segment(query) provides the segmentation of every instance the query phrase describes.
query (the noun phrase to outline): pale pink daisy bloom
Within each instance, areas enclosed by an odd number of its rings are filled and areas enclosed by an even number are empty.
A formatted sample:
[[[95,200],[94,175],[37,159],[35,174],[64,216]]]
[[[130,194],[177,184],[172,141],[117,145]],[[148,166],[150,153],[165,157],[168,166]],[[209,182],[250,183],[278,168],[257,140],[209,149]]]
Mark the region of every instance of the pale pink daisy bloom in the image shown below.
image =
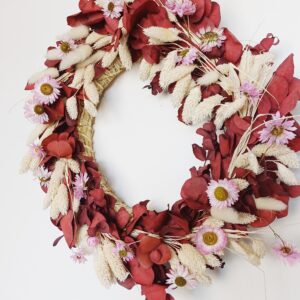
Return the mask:
[[[249,82],[244,82],[241,86],[240,90],[242,94],[245,94],[252,103],[254,103],[258,101],[261,95],[261,94],[260,90],[255,87],[255,85]]]
[[[86,185],[89,179],[89,177],[87,173],[80,173],[75,176],[75,180],[73,184],[74,188],[74,194],[75,198],[79,200],[85,196],[85,191],[87,190],[87,186]]]
[[[185,266],[181,265],[179,265],[175,268],[170,270],[166,275],[169,278],[166,280],[166,284],[168,284],[170,289],[182,288],[184,287],[189,289],[193,289],[197,287],[197,281],[194,275],[190,274],[188,270]]]
[[[25,103],[24,110],[24,114],[26,118],[30,120],[34,123],[43,124],[49,121],[49,118],[47,114],[44,109],[43,105],[38,100],[34,98],[34,99],[29,100]]]
[[[273,120],[269,121],[270,122],[265,122],[265,128],[261,131],[259,133],[260,135],[259,140],[263,143],[267,143],[270,145],[274,144],[274,143],[283,145],[289,143],[289,141],[294,139],[296,135],[293,131],[297,129],[294,125],[294,120],[281,119],[280,113],[278,112],[274,115],[273,116]]]
[[[75,263],[77,263],[81,264],[86,262],[87,260],[86,258],[83,250],[79,248],[80,249],[76,249],[71,256],[71,257]]]
[[[57,48],[58,52],[58,55],[62,58],[67,54],[78,47],[78,46],[75,41],[76,40],[70,39],[64,39],[57,44],[59,44]]]
[[[166,6],[172,13],[176,14],[180,17],[182,18],[184,16],[193,15],[196,11],[196,7],[194,3],[190,0],[167,0],[166,5]]]
[[[213,28],[213,29],[209,26],[205,28],[204,27],[200,29],[198,35],[200,39],[201,43],[201,50],[204,52],[211,52],[214,47],[216,47],[220,48],[223,44],[226,39],[226,37],[224,34],[224,29],[222,28]]]
[[[88,246],[93,247],[95,247],[100,244],[100,239],[97,237],[88,237],[87,242]]]
[[[103,12],[105,17],[109,17],[113,19],[115,18],[119,18],[120,17],[122,13],[124,8],[123,5],[123,1],[121,0],[106,0],[103,8]]]
[[[221,251],[226,247],[227,243],[227,237],[224,231],[220,228],[212,226],[208,226],[204,225],[205,226],[200,227],[198,231],[195,233],[194,237],[194,241],[199,252],[200,252],[205,255],[211,254],[213,253],[217,253]]]
[[[42,187],[44,187],[48,188],[50,179],[51,179],[52,172],[51,172],[47,169],[42,166],[38,168],[34,173],[35,178],[39,180]]]
[[[114,255],[115,254],[118,254],[122,260],[126,262],[131,261],[134,257],[134,256],[130,249],[128,245],[121,241],[116,241],[116,244],[113,250]]]
[[[60,90],[59,90],[61,87],[58,81],[52,78],[48,75],[46,75],[36,82],[34,88],[34,94],[37,99],[43,104],[52,104],[59,98],[60,94]]]
[[[29,147],[30,147],[30,153],[33,158],[37,158],[41,160],[45,157],[46,154],[43,149],[41,145],[40,145],[36,142],[32,143]]]
[[[196,59],[197,59],[198,55],[198,50],[194,48],[189,48],[191,49],[186,48],[188,49],[184,49],[179,52],[177,58],[177,63],[184,65],[189,65],[193,64]]]
[[[234,181],[226,179],[222,179],[224,180],[217,180],[219,181],[211,180],[208,186],[207,193],[209,200],[210,204],[212,207],[223,208],[232,206],[237,200],[238,202],[239,194],[239,190],[237,186],[234,182]]]
[[[300,251],[293,246],[293,245],[286,243],[281,243],[273,247],[273,250],[274,252],[282,261],[291,266],[296,264],[300,262]]]

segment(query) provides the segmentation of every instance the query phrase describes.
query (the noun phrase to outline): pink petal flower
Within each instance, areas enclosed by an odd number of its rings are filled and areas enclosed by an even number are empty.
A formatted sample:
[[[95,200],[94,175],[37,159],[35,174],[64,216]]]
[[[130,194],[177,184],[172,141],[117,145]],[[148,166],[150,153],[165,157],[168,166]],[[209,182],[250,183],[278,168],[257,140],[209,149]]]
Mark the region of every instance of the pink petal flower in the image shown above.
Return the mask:
[[[74,194],[75,198],[79,200],[85,196],[85,191],[87,190],[87,186],[86,185],[89,179],[89,177],[87,173],[80,173],[75,176],[75,180],[73,184],[74,188]]]
[[[259,132],[260,135],[259,140],[263,143],[268,143],[269,145],[274,144],[279,144],[283,145],[289,143],[290,140],[294,139],[296,135],[293,131],[297,129],[294,125],[294,120],[290,120],[282,118],[281,117],[279,112],[276,113],[276,114],[272,116],[273,118],[274,119],[265,123],[265,128]]]
[[[201,226],[194,236],[194,241],[199,252],[205,255],[211,254],[213,253],[217,253],[221,251],[226,247],[227,243],[227,237],[225,233],[222,229],[217,227],[209,226],[203,225],[205,226]]]
[[[261,95],[261,92],[256,88],[254,84],[248,82],[244,82],[241,87],[240,91],[248,97],[252,103],[254,103],[258,101]]]
[[[222,28],[213,28],[213,29],[209,26],[205,28],[201,28],[198,33],[199,38],[201,42],[201,50],[204,52],[211,52],[214,47],[216,47],[220,48],[223,44],[226,39],[226,37],[223,33],[224,29]]]
[[[193,15],[196,11],[196,7],[194,3],[190,0],[167,0],[166,5],[166,6],[172,13],[176,14],[180,17],[182,18],[184,16]]]
[[[95,247],[100,244],[100,239],[97,237],[89,237],[87,240],[87,244],[91,247]]]
[[[77,263],[81,264],[86,262],[87,260],[85,256],[84,251],[82,249],[79,249],[75,250],[71,256],[71,257],[75,263]]]
[[[279,243],[279,244],[273,247],[273,250],[276,255],[285,263],[291,266],[296,264],[300,262],[300,251],[297,249],[292,245],[288,243]]]
[[[177,63],[185,65],[189,65],[193,64],[196,59],[197,59],[198,55],[198,50],[194,48],[189,48],[191,49],[183,49],[183,50],[179,52],[177,59]]]
[[[131,261],[134,257],[134,256],[129,247],[127,244],[121,241],[116,241],[116,244],[114,250],[113,248],[113,253],[117,254],[126,262]]]
[[[33,158],[37,158],[41,160],[45,157],[46,154],[43,149],[42,146],[35,142],[36,143],[31,144],[30,147],[30,153]]]
[[[41,166],[34,172],[35,179],[37,179],[39,180],[42,187],[44,187],[48,188],[49,183],[52,173],[48,169]]]

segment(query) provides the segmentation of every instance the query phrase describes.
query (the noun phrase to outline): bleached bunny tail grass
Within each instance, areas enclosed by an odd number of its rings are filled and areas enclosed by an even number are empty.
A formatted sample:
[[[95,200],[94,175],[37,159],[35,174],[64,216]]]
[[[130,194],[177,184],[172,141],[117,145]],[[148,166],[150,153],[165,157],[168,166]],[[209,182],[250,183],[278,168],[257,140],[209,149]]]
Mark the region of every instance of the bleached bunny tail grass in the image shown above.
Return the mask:
[[[255,202],[256,208],[260,210],[277,211],[282,211],[286,209],[287,207],[287,205],[283,202],[274,198],[270,197],[261,197],[259,198],[255,198]]]
[[[111,50],[111,51],[106,53],[103,58],[102,62],[102,66],[105,68],[110,66],[116,58],[118,56],[119,52],[117,51]]]
[[[103,243],[103,249],[105,258],[107,261],[113,274],[119,281],[123,282],[127,278],[129,274],[125,267],[123,262],[118,253],[114,253],[114,249],[115,245],[109,240],[104,238]]]
[[[84,83],[91,83],[93,80],[95,76],[95,71],[94,66],[95,65],[91,64],[87,66],[86,67],[84,71]]]
[[[55,167],[50,179],[49,183],[48,190],[44,204],[44,208],[47,208],[50,203],[52,202],[58,191],[60,185],[63,178],[66,164],[67,163],[63,160],[59,160],[55,163]]]
[[[91,45],[98,41],[100,39],[106,36],[99,34],[94,31],[92,31],[87,37],[85,42],[87,43],[85,44],[89,44]]]
[[[32,157],[30,153],[27,153],[23,158],[20,165],[19,174],[24,174],[29,171],[32,159]]]
[[[150,72],[152,67],[152,64],[148,63],[145,59],[142,59],[139,66],[139,78],[143,81],[144,81],[148,80],[150,76]]]
[[[108,45],[112,42],[112,37],[110,36],[106,36],[100,39],[94,44],[93,48],[96,49],[100,49]]]
[[[283,182],[288,185],[297,185],[299,184],[297,179],[294,173],[288,168],[282,164],[280,163],[276,163],[277,165],[277,175],[279,179]]]
[[[204,258],[206,262],[207,265],[213,268],[218,268],[222,266],[222,261],[213,254],[208,254],[210,255],[205,255]]]
[[[192,76],[189,74],[176,82],[172,95],[172,102],[174,107],[177,108],[180,106],[182,101],[189,91],[189,88],[192,80]]]
[[[79,88],[83,83],[84,78],[85,68],[80,68],[76,69],[72,83],[71,82],[70,87],[77,88]]]
[[[47,60],[61,60],[60,51],[56,48],[48,50],[46,56]]]
[[[183,108],[182,117],[183,121],[187,124],[191,124],[193,119],[195,109],[200,101],[201,101],[201,89],[199,86],[195,86],[190,92],[188,96],[185,101],[184,107]]]
[[[49,126],[48,124],[38,124],[33,130],[28,137],[26,143],[27,145],[31,145]]]
[[[262,168],[259,163],[257,159],[257,158],[252,151],[249,151],[248,154],[248,160],[249,164],[248,169],[252,171],[255,174],[260,174],[262,170]]]
[[[177,252],[178,257],[181,264],[188,268],[188,269],[190,273],[195,275],[202,274],[205,272],[206,268],[206,263],[204,258],[195,247],[190,244],[183,244],[179,250]]]
[[[252,152],[258,157],[265,156],[273,156],[280,162],[290,168],[299,168],[299,160],[297,154],[287,146],[285,145],[272,144],[271,146],[268,144],[259,144],[252,148]]]
[[[195,66],[187,66],[182,65],[175,67],[175,68],[168,71],[162,71],[160,77],[160,86],[164,89],[168,87],[171,84],[178,81],[179,80],[192,73],[195,68]]]
[[[69,205],[68,191],[66,185],[62,183],[60,185],[56,195],[55,196],[51,204],[50,213],[50,217],[54,220],[56,220],[59,216],[60,214],[65,215],[67,214]]]
[[[237,97],[234,102],[226,103],[221,106],[220,107],[217,111],[216,116],[214,123],[215,123],[217,129],[221,129],[225,121],[237,112],[242,109],[245,104],[247,100],[246,96],[245,95],[241,95]]]
[[[95,252],[94,259],[95,270],[100,283],[100,284],[106,288],[108,288],[113,284],[115,283],[115,278],[105,257],[102,245],[98,245]]]
[[[170,258],[169,263],[172,269],[176,269],[180,264],[180,261],[178,257],[176,252],[175,252],[170,246],[169,249],[171,253],[171,260]]]
[[[89,65],[94,65],[100,61],[104,56],[106,52],[101,50],[99,50],[92,55],[82,62],[76,65],[77,69],[81,68],[85,68]]]
[[[88,231],[88,227],[87,225],[83,225],[77,230],[76,241],[76,247],[77,247],[83,250],[86,254],[90,255],[96,252],[96,251],[95,247],[91,246],[89,246],[88,241],[89,236]]]
[[[217,94],[217,95],[212,96],[202,100],[197,106],[194,111],[193,118],[192,116],[192,121],[194,125],[197,125],[203,122],[212,118],[213,111],[215,107],[221,104],[221,101],[225,98],[222,96]]]
[[[217,82],[220,76],[220,73],[216,70],[211,70],[206,73],[201,77],[197,80],[197,84],[199,84],[201,86],[208,86],[212,84]]]
[[[245,241],[241,240],[235,241],[237,240],[230,239],[228,245],[230,249],[231,249],[238,254],[240,254],[244,256],[251,264],[256,265],[254,266],[260,265],[260,257],[254,253],[254,252],[250,244],[247,244]]]
[[[93,82],[89,82],[91,83],[86,83],[84,84],[84,88],[86,95],[88,98],[95,106],[98,105],[98,104],[100,100],[100,96],[96,86]]]
[[[78,116],[78,112],[77,101],[75,96],[71,96],[73,97],[67,99],[66,104],[66,108],[69,116],[72,120],[76,120]]]
[[[214,218],[210,216],[210,217],[207,218],[203,223],[203,225],[216,227],[221,228],[224,226],[224,222],[218,219]]]
[[[93,103],[88,100],[84,100],[84,109],[88,112],[90,116],[95,117],[97,116],[97,110]]]
[[[237,185],[237,186],[240,191],[244,190],[245,189],[249,186],[249,182],[247,180],[238,178],[235,178],[231,180]]]
[[[90,45],[80,45],[79,47],[70,52],[64,56],[60,64],[60,67],[59,67],[61,71],[65,70],[72,66],[77,64],[85,60],[92,54],[93,50]]]
[[[132,67],[132,63],[133,65],[132,59],[127,43],[127,38],[122,38],[120,42],[119,49],[119,55],[121,62],[123,66],[126,70],[130,70]]]
[[[179,40],[179,36],[180,31],[174,28],[166,28],[160,27],[152,26],[144,29],[144,34],[155,41],[159,41],[158,42],[163,44],[164,43],[174,42]]]
[[[163,60],[162,65],[162,72],[168,72],[173,69],[175,68],[177,61],[178,56],[177,55],[177,50],[172,50],[174,51],[169,52],[165,59]]]
[[[79,40],[85,38],[89,35],[90,31],[88,26],[82,25],[75,27],[71,29],[67,32],[58,38],[61,39],[68,39]]]
[[[72,159],[66,159],[65,161],[67,165],[68,168],[75,174],[79,174],[80,172],[80,166],[78,162],[76,160]]]
[[[48,68],[31,76],[28,82],[29,84],[33,84],[37,82],[38,80],[47,75],[51,77],[51,78],[55,78],[59,77],[59,70],[58,72],[57,68]]]
[[[229,207],[220,209],[218,208],[212,207],[211,210],[211,215],[212,217],[223,221],[227,223],[237,224],[241,224],[245,225],[254,222],[257,218],[256,216],[246,213],[239,212],[234,209]]]

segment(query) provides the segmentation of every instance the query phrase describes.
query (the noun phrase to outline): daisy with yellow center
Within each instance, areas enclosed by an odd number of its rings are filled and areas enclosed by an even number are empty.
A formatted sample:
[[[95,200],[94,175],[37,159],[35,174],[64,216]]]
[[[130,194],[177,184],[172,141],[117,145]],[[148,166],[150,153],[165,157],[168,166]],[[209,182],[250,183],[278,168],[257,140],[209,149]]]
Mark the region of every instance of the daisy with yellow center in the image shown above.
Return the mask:
[[[57,48],[59,57],[62,58],[72,51],[73,50],[77,48],[76,42],[74,40],[70,39],[65,39],[67,40],[63,40],[58,43],[58,47]]]
[[[24,107],[24,114],[26,118],[30,120],[34,123],[43,124],[49,121],[49,118],[46,112],[45,111],[44,107],[38,100],[34,98],[26,102],[26,103]]]
[[[107,17],[114,19],[115,18],[120,18],[124,8],[123,5],[123,1],[119,0],[106,0],[104,3],[103,10],[104,16]]]
[[[177,268],[171,269],[170,270],[166,275],[168,279],[166,280],[166,284],[168,284],[171,289],[184,288],[194,289],[197,285],[197,281],[195,277],[191,274],[189,272],[187,268],[182,265],[178,265]]]
[[[227,243],[227,237],[225,233],[222,229],[217,227],[209,226],[203,225],[205,226],[201,226],[194,236],[194,240],[197,248],[199,252],[205,255],[211,254],[213,253],[217,253],[221,251],[226,247]]]
[[[40,101],[41,104],[52,104],[59,98],[60,94],[60,90],[59,90],[61,87],[58,81],[54,79],[47,75],[46,75],[36,82],[34,88],[34,95],[36,99]]]
[[[114,253],[119,255],[120,258],[125,262],[131,261],[134,257],[134,256],[130,249],[128,245],[121,241],[116,241],[116,245],[114,249],[113,250]]]
[[[226,39],[226,37],[223,32],[225,30],[222,28],[212,28],[209,26],[205,28],[201,28],[198,34],[199,38],[201,42],[201,50],[204,52],[211,52],[214,47],[216,47],[220,48],[223,44]]]
[[[208,186],[207,193],[209,200],[211,206],[214,207],[223,208],[232,206],[237,200],[238,202],[239,194],[239,190],[237,186],[232,180],[224,179],[222,180],[217,180],[219,181],[211,180]]]

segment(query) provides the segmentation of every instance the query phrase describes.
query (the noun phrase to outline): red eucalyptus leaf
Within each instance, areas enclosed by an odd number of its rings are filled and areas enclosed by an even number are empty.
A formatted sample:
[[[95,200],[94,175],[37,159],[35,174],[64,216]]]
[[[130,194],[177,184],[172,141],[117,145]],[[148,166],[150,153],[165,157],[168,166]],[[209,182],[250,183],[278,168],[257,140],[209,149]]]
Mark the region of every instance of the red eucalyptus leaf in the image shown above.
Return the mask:
[[[204,178],[198,177],[193,177],[185,182],[181,190],[181,196],[183,199],[187,199],[195,201],[199,200],[199,199],[204,192],[205,194],[205,192],[207,188],[207,183]]]
[[[288,82],[292,82],[292,81],[294,77],[294,55],[292,54],[288,56],[281,65],[280,65],[276,71],[276,75],[282,77],[284,77]]]
[[[281,115],[285,115],[289,113],[293,110],[294,110],[297,104],[297,103],[300,99],[300,91],[295,90],[286,97],[283,101],[280,107],[280,111]]]
[[[75,234],[73,226],[73,221],[74,215],[72,210],[68,210],[70,211],[65,216],[64,215],[60,221],[60,226],[62,231],[63,231],[65,239],[67,243],[70,248],[74,246],[75,240]]]
[[[225,42],[225,49],[224,58],[228,61],[233,63],[237,63],[240,59],[242,55],[243,51],[243,47],[242,45],[232,33],[227,29],[226,30],[225,28],[224,33],[227,38],[227,39]]]
[[[140,241],[139,246],[140,247],[138,247],[141,253],[148,253],[152,251],[156,248],[161,244],[161,240],[160,239],[148,236],[143,236]]]
[[[154,280],[154,272],[152,268],[143,268],[139,263],[137,259],[135,258],[129,262],[129,267],[132,277],[137,284],[143,285],[147,285],[147,286],[152,284]]]
[[[142,296],[143,294],[146,298],[146,300],[167,300],[166,286],[157,284],[152,284],[154,285],[146,286],[142,286]]]
[[[119,210],[116,215],[116,221],[118,225],[120,228],[124,228],[128,223],[129,222],[131,217],[127,210],[123,207],[120,209]]]
[[[171,252],[168,246],[164,244],[160,244],[157,248],[150,253],[150,258],[152,262],[158,265],[162,265],[168,262],[171,258]]]
[[[194,144],[192,145],[193,149],[193,152],[196,158],[200,160],[201,161],[205,161],[206,159],[206,152],[203,148],[196,144]]]

